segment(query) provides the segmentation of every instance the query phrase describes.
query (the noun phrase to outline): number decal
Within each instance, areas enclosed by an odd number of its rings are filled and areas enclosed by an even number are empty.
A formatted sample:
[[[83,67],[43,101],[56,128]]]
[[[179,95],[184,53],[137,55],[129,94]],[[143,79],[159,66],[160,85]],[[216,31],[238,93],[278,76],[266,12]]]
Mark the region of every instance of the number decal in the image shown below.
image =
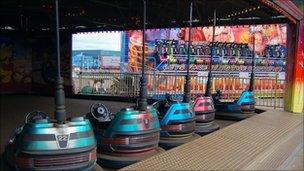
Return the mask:
[[[68,135],[58,135],[57,137],[58,141],[68,141]]]
[[[68,143],[69,139],[69,135],[57,135],[57,141],[60,148],[67,148]]]

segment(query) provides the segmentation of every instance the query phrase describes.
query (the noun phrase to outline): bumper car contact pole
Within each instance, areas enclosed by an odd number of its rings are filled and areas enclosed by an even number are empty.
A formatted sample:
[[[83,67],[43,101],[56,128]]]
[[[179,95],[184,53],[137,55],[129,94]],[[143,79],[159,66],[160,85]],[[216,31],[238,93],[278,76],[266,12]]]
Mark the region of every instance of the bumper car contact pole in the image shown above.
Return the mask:
[[[253,46],[252,50],[253,48],[252,52],[253,50],[252,55],[253,55],[252,58],[252,68],[251,72],[250,81],[249,91],[253,92],[254,88],[254,84],[255,68],[255,28],[253,25]]]
[[[142,38],[142,67],[140,89],[140,97],[138,107],[140,111],[146,111],[147,109],[147,94],[146,85],[145,70],[145,39],[146,21],[146,0],[143,0],[143,21]]]
[[[56,31],[57,57],[57,74],[56,83],[55,102],[55,118],[57,121],[57,123],[61,124],[65,122],[66,118],[65,101],[65,96],[63,84],[63,78],[61,77],[61,73],[60,66],[61,68],[60,61],[60,44],[59,25],[58,4],[58,0],[55,0],[56,16]]]
[[[212,64],[214,52],[214,48],[215,34],[216,18],[216,10],[214,10],[213,25],[212,41],[211,44],[212,44],[211,49],[211,53],[209,66],[209,70],[207,84],[205,94],[205,96],[210,97],[211,97],[211,93],[212,77]]]
[[[191,1],[190,6],[190,14],[189,27],[188,40],[189,38],[188,42],[187,57],[187,63],[186,67],[187,71],[185,80],[184,91],[183,102],[185,103],[189,103],[190,101],[191,96],[190,93],[190,77],[189,73],[190,65],[190,54],[191,38],[192,22],[192,14],[193,4]]]

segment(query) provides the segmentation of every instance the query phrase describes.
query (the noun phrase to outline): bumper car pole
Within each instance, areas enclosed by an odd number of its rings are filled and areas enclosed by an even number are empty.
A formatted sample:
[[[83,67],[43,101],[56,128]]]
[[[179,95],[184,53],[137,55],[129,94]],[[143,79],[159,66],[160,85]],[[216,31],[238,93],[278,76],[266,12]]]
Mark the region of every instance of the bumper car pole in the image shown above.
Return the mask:
[[[140,88],[140,93],[138,107],[140,111],[146,111],[147,109],[147,92],[146,85],[145,68],[145,40],[146,22],[146,0],[143,0],[143,20],[142,37],[142,66]]]
[[[55,1],[56,19],[56,33],[57,59],[57,74],[56,83],[55,102],[55,119],[56,119],[58,124],[60,124],[64,123],[66,119],[65,100],[65,94],[63,84],[63,78],[61,77],[60,52],[60,45],[59,26],[59,19],[58,12],[59,14],[58,5],[58,0]]]
[[[214,45],[215,36],[216,16],[216,10],[214,10],[213,21],[213,29],[212,36],[211,49],[211,53],[209,65],[209,70],[206,87],[205,94],[206,95],[197,97],[194,101],[194,110],[196,117],[196,124],[195,133],[196,133],[202,136],[213,132],[219,129],[219,125],[214,121],[215,115],[214,103],[211,97],[212,74],[212,67],[214,51],[215,43]]]
[[[252,55],[253,53],[252,60],[252,64],[251,62],[252,67],[250,79],[250,82],[249,91],[253,92],[254,90],[254,84],[255,68],[255,29],[253,29],[253,48],[252,52],[253,50]]]
[[[158,107],[160,113],[165,114],[161,118],[161,125],[162,129],[161,132],[160,143],[159,143],[161,147],[167,150],[178,146],[196,139],[201,136],[194,133],[195,129],[195,117],[192,111],[192,107],[190,104],[191,97],[190,90],[190,77],[189,73],[190,61],[191,36],[192,24],[192,9],[193,3],[191,0],[190,7],[190,12],[189,31],[189,36],[187,54],[187,60],[186,65],[187,73],[185,77],[185,81],[184,88],[183,98],[182,102],[178,102],[171,99],[169,94],[166,98],[170,102],[167,110],[161,111],[162,109]],[[177,116],[180,115],[177,120]]]
[[[216,10],[214,10],[213,25],[212,41],[211,44],[212,42],[211,50],[211,54],[210,58],[211,57],[209,65],[209,70],[207,84],[205,94],[205,96],[210,97],[211,97],[211,93],[212,77],[212,64],[214,52],[214,48],[215,34],[216,18]]]
[[[186,75],[185,80],[184,91],[183,102],[185,103],[189,103],[191,98],[190,95],[191,97],[190,90],[191,92],[190,87],[190,77],[189,73],[190,67],[190,50],[191,42],[192,22],[192,15],[193,3],[191,2],[190,6],[190,10],[189,14],[190,18],[189,23],[189,30],[188,43],[187,56]]]

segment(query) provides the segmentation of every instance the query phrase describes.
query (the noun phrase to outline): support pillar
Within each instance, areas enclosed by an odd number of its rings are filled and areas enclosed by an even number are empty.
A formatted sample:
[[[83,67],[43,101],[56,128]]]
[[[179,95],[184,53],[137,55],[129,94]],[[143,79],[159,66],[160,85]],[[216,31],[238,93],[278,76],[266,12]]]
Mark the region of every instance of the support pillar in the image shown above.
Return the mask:
[[[284,110],[295,113],[299,113],[304,114],[304,20],[302,20],[296,24],[289,24],[287,30],[287,41],[288,53],[286,71],[287,69],[286,84],[284,102]]]

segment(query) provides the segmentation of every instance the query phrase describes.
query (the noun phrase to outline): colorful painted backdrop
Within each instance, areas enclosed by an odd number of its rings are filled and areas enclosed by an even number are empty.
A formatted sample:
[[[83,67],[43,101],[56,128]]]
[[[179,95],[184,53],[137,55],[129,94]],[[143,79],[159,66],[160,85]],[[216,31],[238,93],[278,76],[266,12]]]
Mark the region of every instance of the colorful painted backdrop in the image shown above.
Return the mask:
[[[241,26],[224,26],[216,27],[215,36],[215,42],[230,43],[243,45],[242,44],[248,45],[252,49],[252,42],[253,33],[255,33],[255,53],[261,58],[265,55],[267,47],[272,45],[281,47],[286,49],[286,24],[270,24],[268,25],[261,25],[251,26],[247,25]],[[156,66],[162,62],[160,53],[156,54],[156,47],[159,40],[166,41],[175,41],[179,44],[185,44],[188,40],[188,36],[189,28],[174,28],[172,29],[148,29],[146,32],[146,41],[145,45],[146,51],[146,55],[151,62],[156,61]],[[129,70],[134,72],[138,72],[140,68],[141,63],[142,49],[142,36],[141,31],[137,30],[127,31],[128,44],[126,46],[128,49],[128,62]],[[198,45],[211,43],[212,38],[212,27],[196,27],[192,29],[192,46]],[[172,70],[172,67],[168,67],[168,64],[164,64],[167,66],[156,69],[163,70]],[[257,63],[264,63],[270,65],[268,61],[260,61]],[[266,67],[258,69],[261,71],[266,71]],[[177,70],[184,70],[181,68],[177,67]],[[148,65],[152,66],[152,64],[148,62]],[[200,70],[205,70],[204,67]],[[275,63],[275,60],[271,62]]]

